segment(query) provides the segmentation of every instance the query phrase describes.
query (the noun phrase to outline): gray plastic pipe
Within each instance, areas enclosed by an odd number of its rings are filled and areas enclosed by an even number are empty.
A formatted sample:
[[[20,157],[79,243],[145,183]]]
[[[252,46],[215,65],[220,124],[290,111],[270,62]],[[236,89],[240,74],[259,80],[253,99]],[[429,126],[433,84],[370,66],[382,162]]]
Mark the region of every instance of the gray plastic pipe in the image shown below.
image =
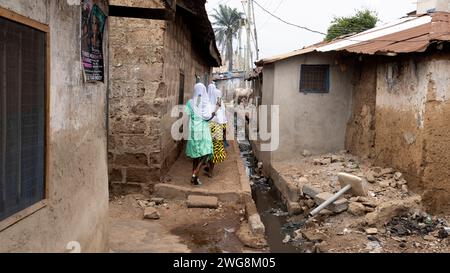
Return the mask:
[[[338,192],[333,196],[327,200],[318,207],[309,213],[309,216],[312,217],[318,214],[318,213],[337,200],[344,194],[352,188],[352,186],[351,185],[347,185]]]

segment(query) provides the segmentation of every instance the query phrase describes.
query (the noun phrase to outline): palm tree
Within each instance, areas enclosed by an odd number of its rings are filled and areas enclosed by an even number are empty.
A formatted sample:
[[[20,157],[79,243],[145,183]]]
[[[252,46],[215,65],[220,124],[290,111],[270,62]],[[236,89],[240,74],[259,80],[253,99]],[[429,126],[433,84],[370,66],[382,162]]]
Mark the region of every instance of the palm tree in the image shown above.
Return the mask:
[[[227,53],[226,56],[228,60],[229,64],[228,69],[231,72],[233,69],[233,41],[236,37],[239,29],[242,25],[243,14],[235,8],[233,9],[225,5],[219,5],[218,9],[213,10],[215,13],[211,15],[214,20],[213,24],[216,37],[219,44],[222,48],[222,50],[225,49]]]

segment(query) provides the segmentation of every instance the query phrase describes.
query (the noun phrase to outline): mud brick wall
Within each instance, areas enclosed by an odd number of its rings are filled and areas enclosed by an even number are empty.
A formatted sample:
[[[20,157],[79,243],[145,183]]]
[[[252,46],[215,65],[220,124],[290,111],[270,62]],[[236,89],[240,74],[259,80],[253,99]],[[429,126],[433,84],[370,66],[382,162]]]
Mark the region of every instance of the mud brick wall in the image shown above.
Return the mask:
[[[349,152],[362,158],[371,158],[374,156],[375,126],[376,83],[377,75],[376,71],[377,67],[375,60],[367,60],[356,65],[353,77],[354,86],[353,90],[352,107],[352,114],[347,127],[346,140],[346,148]]]
[[[174,141],[171,135],[172,124],[177,119],[171,117],[172,108],[178,104],[180,85],[180,74],[184,74],[185,79],[184,88],[185,102],[187,98],[191,96],[193,87],[195,83],[195,74],[202,75],[211,71],[209,67],[196,52],[192,45],[192,32],[187,19],[178,11],[175,21],[146,20],[123,18],[111,18],[111,39],[110,43],[111,61],[111,80],[109,102],[109,139],[108,143],[110,184],[127,192],[133,191],[152,190],[153,186],[169,169],[180,153],[182,148],[182,143]],[[162,1],[137,1],[140,6],[162,8]],[[133,1],[121,0],[114,3],[128,5]]]
[[[450,184],[448,178],[450,174],[449,162],[450,158],[450,125],[448,121],[450,116],[450,77],[448,71],[450,71],[450,59],[448,53],[429,53],[397,58],[390,61],[383,60],[379,62],[377,70],[377,78],[375,132],[375,158],[378,164],[396,168],[404,173],[412,190],[423,194],[425,203],[431,212],[450,212],[450,206],[448,201],[450,197]]]

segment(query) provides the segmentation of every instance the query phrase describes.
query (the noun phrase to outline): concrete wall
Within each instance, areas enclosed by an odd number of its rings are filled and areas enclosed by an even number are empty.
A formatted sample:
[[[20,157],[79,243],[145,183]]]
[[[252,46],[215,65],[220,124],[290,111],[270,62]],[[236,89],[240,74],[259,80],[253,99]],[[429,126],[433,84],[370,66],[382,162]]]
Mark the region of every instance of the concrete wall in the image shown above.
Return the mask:
[[[210,74],[210,68],[193,48],[192,35],[189,23],[179,11],[175,21],[146,20],[122,18],[111,18],[111,66],[110,107],[109,153],[110,181],[114,187],[128,191],[152,190],[154,184],[166,173],[181,151],[181,144],[174,141],[171,136],[171,127],[175,119],[170,117],[172,107],[178,104],[180,81],[180,73],[185,75],[185,100],[191,96],[195,82],[195,74],[201,75]],[[151,7],[158,8],[162,7],[162,0],[145,1],[145,7]],[[112,3],[128,5],[132,2],[140,7],[143,3],[127,0],[116,0]]]
[[[49,188],[48,205],[42,209],[0,232],[0,252],[64,252],[69,241],[79,241],[83,252],[105,251],[107,247],[108,205],[108,191],[106,147],[106,84],[102,83],[88,84],[83,82],[80,58],[80,6],[71,4],[75,1],[11,0],[0,0],[0,7],[6,8],[50,26],[51,46],[50,125],[48,138],[50,147],[49,164],[50,178],[48,182]],[[109,57],[105,51],[106,66]],[[107,31],[104,37],[109,37]]]
[[[274,161],[286,160],[300,155],[305,148],[315,154],[333,152],[344,149],[346,128],[351,113],[352,89],[352,67],[343,63],[338,57],[332,54],[317,54],[313,53],[287,59],[275,63],[274,86],[274,98],[273,103],[280,106],[280,148],[272,154]],[[300,64],[330,64],[330,92],[325,94],[303,93],[299,92],[300,76]],[[269,84],[264,80],[264,85]]]

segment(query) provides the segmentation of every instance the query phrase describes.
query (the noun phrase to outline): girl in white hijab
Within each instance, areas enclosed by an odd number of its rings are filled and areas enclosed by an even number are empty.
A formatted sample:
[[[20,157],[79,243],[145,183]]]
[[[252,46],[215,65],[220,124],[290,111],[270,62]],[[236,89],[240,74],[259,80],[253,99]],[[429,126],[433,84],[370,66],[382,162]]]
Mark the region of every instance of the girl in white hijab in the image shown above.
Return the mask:
[[[214,111],[211,106],[209,98],[206,91],[206,87],[201,83],[197,83],[194,87],[194,94],[192,99],[188,101],[186,108],[186,112],[189,116],[189,136],[186,149],[186,155],[193,159],[193,174],[190,182],[195,185],[202,185],[198,178],[198,174],[204,164],[205,165],[213,153],[213,146],[208,122],[215,116],[218,108]]]
[[[214,87],[214,90],[211,89],[211,94],[209,94],[210,100],[210,105],[216,105],[219,107],[216,114],[210,123],[211,134],[212,138],[213,146],[213,154],[211,162],[210,160],[208,167],[204,169],[206,173],[209,177],[213,177],[213,172],[215,165],[221,163],[225,160],[227,156],[224,145],[224,131],[226,127],[227,120],[226,118],[225,107],[222,101],[222,92]]]

